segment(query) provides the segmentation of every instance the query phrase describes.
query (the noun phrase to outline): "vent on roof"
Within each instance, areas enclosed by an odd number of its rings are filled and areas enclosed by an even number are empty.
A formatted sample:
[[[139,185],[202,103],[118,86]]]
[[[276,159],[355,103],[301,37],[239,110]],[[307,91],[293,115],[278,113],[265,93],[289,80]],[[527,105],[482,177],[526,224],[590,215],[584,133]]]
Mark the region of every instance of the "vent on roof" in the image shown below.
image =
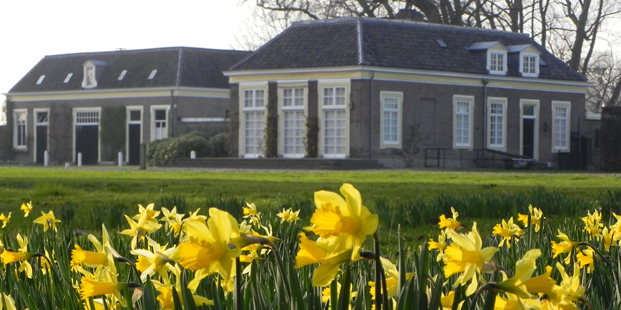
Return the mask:
[[[158,70],[157,69],[153,69],[150,74],[148,78],[148,80],[153,80],[155,76],[156,75]]]
[[[127,73],[127,70],[122,70],[122,71],[118,77],[117,81],[118,79],[118,81],[122,81]]]
[[[37,82],[36,81],[36,85],[40,85],[43,81],[45,79],[45,75],[41,75]]]
[[[438,45],[442,48],[447,48],[447,46],[445,42],[441,39],[437,39],[436,41]]]
[[[64,80],[63,83],[66,84],[70,81],[73,75],[73,73],[68,73],[68,74]]]

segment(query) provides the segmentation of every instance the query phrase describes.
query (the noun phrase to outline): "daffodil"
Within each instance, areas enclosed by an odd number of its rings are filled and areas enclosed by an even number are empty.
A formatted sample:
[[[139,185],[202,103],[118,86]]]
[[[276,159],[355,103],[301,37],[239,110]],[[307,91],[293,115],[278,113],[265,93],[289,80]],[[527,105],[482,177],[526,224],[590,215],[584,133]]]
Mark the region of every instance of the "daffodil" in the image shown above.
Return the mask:
[[[595,268],[594,261],[594,252],[592,249],[586,248],[588,249],[582,249],[578,251],[577,250],[576,258],[577,256],[577,261],[579,264],[581,268],[588,267],[587,269],[587,273],[591,273]]]
[[[176,235],[179,235],[181,228],[184,214],[178,214],[176,206],[171,210],[166,209],[168,208],[162,207],[161,210],[163,215],[160,221],[164,221],[166,230],[171,231]]]
[[[134,216],[133,219],[136,220],[140,220],[143,216],[143,214],[146,218],[146,221],[154,225],[158,222],[156,218],[160,213],[160,211],[156,211],[152,208],[154,208],[154,203],[151,203],[144,207],[140,204],[138,204],[139,209],[139,213]]]
[[[137,245],[138,240],[144,239],[147,233],[152,233],[158,230],[162,225],[152,221],[148,221],[148,212],[143,212],[137,223],[126,215],[124,215],[127,221],[130,226],[130,228],[122,231],[119,233],[133,237],[131,243],[131,249],[135,249]]]
[[[438,224],[440,229],[446,228],[452,230],[454,230],[461,226],[461,222],[457,221],[457,216],[458,218],[459,214],[452,206],[451,208],[452,216],[454,217],[450,218],[446,218],[444,214],[443,214],[439,217],[440,221]]]
[[[131,287],[140,287],[140,285],[133,283],[118,282],[117,277],[117,271],[114,264],[110,264],[109,266],[98,268],[93,275],[82,268],[78,267],[83,276],[80,278],[79,292],[82,299],[104,295],[111,298],[111,303],[114,304],[118,301],[125,307],[125,299],[122,298],[121,291]],[[109,257],[108,260],[112,260],[112,254],[108,253]]]
[[[160,293],[156,299],[160,302],[161,308],[163,310],[175,310],[173,295],[173,289],[175,289],[177,294],[181,301],[183,300],[183,295],[178,287],[168,284],[164,284],[156,280],[151,280],[154,286],[158,291]],[[213,306],[214,302],[204,297],[196,295],[192,291],[192,296],[194,303],[196,307],[205,306]]]
[[[570,241],[568,236],[564,233],[562,233],[559,229],[557,237],[562,240],[558,245],[555,241],[551,241],[552,245],[552,250],[554,254],[553,258],[555,258],[559,255],[563,253],[567,253],[567,255],[565,259],[564,260],[565,264],[569,264],[571,252],[573,249],[578,243]]]
[[[541,225],[542,220],[544,219],[543,212],[539,209],[530,205],[529,206],[530,222],[535,228],[535,232],[539,232]],[[522,222],[526,228],[529,224],[528,219],[529,215],[519,214],[518,215],[518,220]]]
[[[332,305],[331,300],[331,296],[332,294],[330,286],[326,287],[322,290],[322,303],[324,303]],[[352,292],[353,286],[349,285],[350,291],[349,295],[350,301],[348,308],[349,309],[351,309],[351,301],[357,296],[357,292]],[[337,282],[336,284],[337,290],[337,296],[341,295],[340,294],[341,289],[342,285],[341,284]],[[373,298],[374,300],[374,295]]]
[[[610,247],[613,246],[618,246],[618,242],[615,240],[616,238],[615,234],[613,230],[609,230],[607,226],[602,229],[602,238],[604,245],[605,251],[608,252],[610,251]]]
[[[223,278],[228,279],[233,271],[233,263],[235,258],[240,255],[240,249],[236,247],[230,248],[231,238],[239,235],[238,226],[237,222],[229,213],[210,207],[209,212],[210,217],[207,221],[207,225],[194,221],[185,222],[186,232],[188,235],[188,240],[180,243],[175,252],[171,254],[170,258],[181,264],[184,268],[195,271],[204,269],[208,274],[219,273]]]
[[[444,310],[449,310],[453,309],[453,305],[455,296],[455,292],[454,291],[450,291],[447,295],[442,294],[440,299],[442,308]],[[461,309],[461,307],[464,301],[462,301],[457,307],[457,309]]]
[[[437,256],[437,261],[441,260],[444,254],[444,250],[445,250],[447,246],[446,241],[446,234],[444,230],[443,229],[438,237],[438,241],[437,242],[432,239],[430,239],[428,245],[428,249],[429,251],[434,250],[434,249],[439,251],[439,253]]]
[[[376,232],[378,225],[378,216],[370,213],[367,207],[362,205],[362,199],[359,191],[350,184],[345,183],[340,190],[345,199],[334,192],[324,191],[315,192],[314,196],[316,209],[311,219],[311,230],[322,238],[337,237],[336,243],[344,244],[352,249],[351,261],[357,261],[360,257],[359,250],[368,236]]]
[[[3,223],[2,228],[5,228],[8,223],[10,222],[11,214],[13,212],[9,212],[7,217],[6,215],[5,217],[4,213],[0,213],[0,221],[4,222]]]
[[[32,222],[43,225],[43,231],[46,232],[49,228],[53,229],[56,233],[57,229],[56,224],[62,221],[56,219],[54,215],[53,211],[50,211],[46,214],[45,212],[41,211],[42,216],[39,217]]]
[[[542,308],[541,302],[535,298],[521,298],[513,294],[507,294],[507,298],[497,295],[495,299],[494,310],[523,310],[527,309],[532,310],[541,310]]]
[[[506,243],[507,247],[511,247],[512,242],[510,241],[515,240],[516,243],[524,232],[518,225],[513,223],[513,218],[512,216],[508,222],[503,219],[501,224],[496,224],[493,230],[493,234],[503,237],[498,246],[501,247]]]
[[[98,240],[94,235],[90,234],[87,237],[94,246],[97,251],[88,251],[83,249],[77,244],[74,245],[74,251],[73,249],[70,263],[73,271],[78,271],[77,267],[84,265],[88,267],[95,268],[101,266],[109,266],[110,264],[114,264],[114,261],[108,259],[114,256],[119,256],[114,249],[110,246],[108,233],[105,225],[102,225],[102,239],[103,243]],[[113,255],[108,256],[109,253]]]
[[[184,219],[183,222],[189,222],[194,221],[199,222],[206,225],[207,217],[203,215],[199,215],[198,213],[200,210],[200,208],[199,208],[194,212],[190,212],[188,218]]]
[[[131,251],[131,254],[139,256],[135,267],[142,273],[140,277],[142,282],[146,282],[148,277],[154,275],[156,271],[161,274],[163,279],[168,280],[168,271],[174,271],[174,267],[167,263],[175,263],[168,257],[177,249],[173,247],[166,249],[166,246],[162,246],[152,239],[147,237],[148,242],[153,250],[152,252],[144,249],[136,249]]]
[[[524,287],[525,286],[527,291],[532,294],[550,294],[556,282],[555,280],[551,278],[552,266],[546,266],[546,272],[539,276],[531,278],[523,282]]]
[[[18,251],[14,251],[6,250],[2,253],[1,257],[3,262],[5,266],[10,263],[15,262],[20,262],[19,272],[24,272],[28,278],[32,278],[32,267],[28,261],[28,260],[36,255],[28,252],[28,239],[26,236],[22,237],[19,233],[16,238],[20,247]]]
[[[3,302],[6,308],[6,310],[17,310],[16,304],[13,298],[9,295],[3,293],[1,294],[2,296]],[[1,305],[3,303],[1,302],[0,302]]]
[[[32,210],[33,206],[31,201],[27,203],[22,203],[20,210],[24,211],[24,217],[28,217],[29,214]]]
[[[474,293],[478,286],[478,274],[484,271],[484,266],[493,256],[499,249],[495,247],[482,248],[482,241],[478,232],[476,222],[475,222],[470,232],[466,235],[459,234],[453,230],[448,230],[447,235],[453,241],[451,245],[445,249],[445,254],[443,257],[444,265],[444,273],[447,278],[452,275],[461,273],[459,277],[455,280],[455,285],[465,285],[468,281],[472,281],[465,292],[468,296]]]
[[[385,273],[386,281],[386,286],[387,294],[388,298],[395,298],[398,294],[398,283],[400,274],[395,265],[387,259],[380,257],[380,260]],[[375,300],[375,287],[376,283],[372,281],[369,281],[368,284],[370,287],[370,293],[372,297],[372,300]],[[413,277],[413,273],[406,273],[406,279],[408,280]],[[383,293],[382,288],[379,290]]]
[[[601,221],[602,215],[596,209],[592,215],[589,210],[587,212],[587,216],[581,218],[585,225],[585,230],[589,235],[589,239],[595,237],[599,239],[602,232],[602,227],[605,225]]]
[[[298,220],[299,220],[299,214],[300,210],[294,212],[290,207],[289,209],[285,210],[284,208],[282,212],[275,214],[281,219],[281,223],[284,222],[294,222]]]
[[[496,287],[506,292],[516,295],[521,298],[530,298],[531,296],[524,284],[527,280],[531,279],[533,273],[536,269],[536,259],[541,256],[541,250],[537,249],[532,249],[525,253],[522,259],[518,260],[516,263],[516,270],[513,277],[496,284]]]
[[[341,243],[337,242],[336,237],[333,237],[316,241],[309,240],[304,233],[300,233],[300,248],[296,256],[296,263],[295,268],[300,268],[307,265],[316,264],[322,264],[313,272],[312,281],[313,286],[318,286],[323,287],[328,285],[333,281],[337,274],[341,264],[349,262],[352,255],[352,249]]]
[[[252,224],[256,225],[260,225],[261,215],[261,214],[257,209],[254,203],[248,203],[247,201],[246,205],[248,206],[243,208],[243,218],[248,219]]]
[[[560,272],[562,279],[559,285],[555,285],[551,292],[545,296],[548,297],[543,300],[544,304],[544,309],[560,309],[567,310],[565,309],[578,310],[578,308],[574,303],[582,298],[585,292],[585,287],[581,286],[580,277],[580,268],[578,264],[574,264],[573,269],[573,276],[569,276],[566,272],[562,264],[557,263],[555,268]]]

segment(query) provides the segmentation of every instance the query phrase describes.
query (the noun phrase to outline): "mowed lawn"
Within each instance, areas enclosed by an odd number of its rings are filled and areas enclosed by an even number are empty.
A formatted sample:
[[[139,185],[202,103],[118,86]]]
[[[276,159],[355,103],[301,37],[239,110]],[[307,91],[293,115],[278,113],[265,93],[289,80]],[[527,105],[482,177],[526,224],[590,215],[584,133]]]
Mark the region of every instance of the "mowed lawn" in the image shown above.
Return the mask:
[[[134,206],[139,203],[146,204],[168,196],[184,197],[189,205],[202,201],[209,196],[234,196],[267,208],[285,199],[312,199],[314,191],[321,190],[337,191],[342,183],[350,183],[360,190],[365,200],[425,197],[446,193],[471,193],[480,191],[514,193],[542,186],[550,191],[557,191],[585,197],[594,197],[603,190],[621,188],[621,180],[618,175],[579,173],[540,173],[512,172],[415,170],[337,171],[232,171],[157,169],[139,170],[134,167],[115,168],[99,167],[68,168],[9,167],[0,167],[0,212],[12,211],[23,202],[32,200],[36,204],[46,204],[53,205],[67,203],[88,206],[104,205],[113,202]]]

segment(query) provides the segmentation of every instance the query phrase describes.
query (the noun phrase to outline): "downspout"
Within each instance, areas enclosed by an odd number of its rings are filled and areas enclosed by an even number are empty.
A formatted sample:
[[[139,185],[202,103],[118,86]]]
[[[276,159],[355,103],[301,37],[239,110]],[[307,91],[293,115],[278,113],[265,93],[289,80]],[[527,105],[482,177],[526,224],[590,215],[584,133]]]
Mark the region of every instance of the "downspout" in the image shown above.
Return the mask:
[[[368,136],[369,142],[368,140],[369,148],[369,159],[371,160],[373,159],[372,152],[372,144],[373,122],[372,114],[373,108],[373,96],[374,86],[373,88],[374,82],[374,72],[371,72],[370,86],[369,107],[369,132]]]
[[[486,111],[488,103],[487,94],[487,84],[488,86],[490,80],[488,79],[482,79],[483,87],[483,96],[484,96],[483,100],[482,115],[483,119],[482,122],[483,126],[482,131],[482,149],[485,150],[486,148],[486,133],[487,129],[486,124]],[[485,151],[482,156],[485,157]]]

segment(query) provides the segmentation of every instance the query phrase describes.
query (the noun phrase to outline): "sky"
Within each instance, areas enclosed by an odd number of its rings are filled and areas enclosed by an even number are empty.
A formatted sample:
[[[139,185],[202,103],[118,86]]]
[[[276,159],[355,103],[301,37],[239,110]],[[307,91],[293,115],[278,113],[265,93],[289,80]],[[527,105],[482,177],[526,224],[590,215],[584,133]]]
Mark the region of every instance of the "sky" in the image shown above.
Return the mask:
[[[239,41],[255,8],[253,0],[241,5],[239,0],[148,0],[111,0],[103,1],[81,0],[26,0],[4,1],[0,2],[0,68],[0,93],[6,93],[40,60],[47,55],[100,51],[112,51],[119,48],[132,49],[178,46],[224,49],[241,48]],[[0,97],[0,104],[4,101],[4,97]]]

